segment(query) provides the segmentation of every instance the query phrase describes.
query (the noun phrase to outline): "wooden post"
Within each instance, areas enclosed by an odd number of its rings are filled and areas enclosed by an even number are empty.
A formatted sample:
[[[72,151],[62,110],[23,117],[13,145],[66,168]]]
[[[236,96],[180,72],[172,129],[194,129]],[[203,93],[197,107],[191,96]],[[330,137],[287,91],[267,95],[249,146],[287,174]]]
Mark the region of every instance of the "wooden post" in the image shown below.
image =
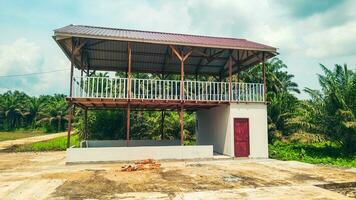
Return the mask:
[[[231,103],[232,97],[232,61],[230,56],[229,61],[229,65],[228,63],[229,71],[229,99]]]
[[[193,52],[191,48],[188,53],[184,55],[183,51],[181,51],[180,55],[179,53],[171,44],[170,46],[173,52],[181,62],[181,83],[180,92],[181,102],[179,114],[180,118],[181,137],[181,145],[184,145],[184,115],[183,111],[184,99],[184,62],[189,56],[192,52]]]
[[[180,90],[181,88],[180,94],[181,98],[181,102],[183,102],[184,98],[184,61],[185,60],[181,59],[181,85]],[[181,56],[183,59],[183,52],[181,52]]]
[[[71,147],[70,146],[70,136],[72,127],[71,125],[73,113],[73,106],[70,102],[69,109],[68,124],[67,140],[67,148]]]
[[[265,54],[263,51],[262,65],[263,77],[264,91],[264,95],[263,93],[264,97],[264,101],[266,102],[267,100],[266,81],[266,73],[265,58]]]
[[[130,113],[131,109],[130,105],[131,97],[131,67],[132,62],[131,59],[132,57],[131,44],[132,43],[128,42],[128,64],[127,79],[128,95],[127,93],[128,101],[126,116],[126,146],[130,145],[129,144],[130,132]]]
[[[164,110],[161,110],[161,128],[160,126],[161,130],[160,129],[161,133],[161,140],[165,139],[164,138],[164,126],[165,114]]]
[[[129,144],[130,130],[130,110],[131,112],[130,104],[128,104],[126,115],[126,146],[130,145]]]
[[[74,42],[72,37],[72,41],[71,56],[71,64],[70,79],[70,95],[69,93],[70,98],[72,98],[73,86],[73,80],[74,64]]]
[[[71,63],[70,80],[70,91],[69,95],[71,99],[72,98],[73,92],[73,81],[74,63],[74,42],[72,37],[71,42],[72,43],[71,50]],[[70,99],[69,105],[69,109],[68,124],[67,141],[67,148],[71,147],[70,146],[70,140],[71,128],[71,123],[72,119],[73,111],[71,100]]]
[[[130,102],[131,98],[131,68],[132,60],[131,62],[132,55],[131,46],[131,42],[128,42],[128,68],[127,75],[128,81],[127,85],[128,91],[128,99]]]
[[[239,69],[238,67],[237,76],[237,82],[240,82],[240,74]]]
[[[181,137],[181,145],[184,145],[184,118],[183,105],[181,105],[179,114],[180,120]]]
[[[85,140],[87,140],[89,135],[88,134],[88,129],[87,116],[88,110],[86,107],[84,110],[84,136]]]

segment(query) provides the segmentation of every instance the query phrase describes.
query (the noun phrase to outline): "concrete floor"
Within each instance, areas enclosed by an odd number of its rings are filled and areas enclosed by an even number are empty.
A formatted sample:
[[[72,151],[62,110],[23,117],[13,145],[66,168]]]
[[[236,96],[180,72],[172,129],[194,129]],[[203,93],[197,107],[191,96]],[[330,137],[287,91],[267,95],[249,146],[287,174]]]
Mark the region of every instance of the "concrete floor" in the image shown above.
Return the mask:
[[[281,161],[265,159],[261,160],[242,159],[234,160],[184,161],[161,162],[161,169],[148,171],[120,172],[121,166],[126,163],[94,164],[65,165],[65,152],[50,152],[48,153],[0,153],[0,199],[115,199],[212,199],[334,199],[350,199],[346,196],[356,197],[356,185],[351,182],[356,182],[356,169],[343,169],[314,165],[291,161]],[[324,189],[316,185],[328,185],[330,189]],[[342,186],[334,183],[347,183]]]

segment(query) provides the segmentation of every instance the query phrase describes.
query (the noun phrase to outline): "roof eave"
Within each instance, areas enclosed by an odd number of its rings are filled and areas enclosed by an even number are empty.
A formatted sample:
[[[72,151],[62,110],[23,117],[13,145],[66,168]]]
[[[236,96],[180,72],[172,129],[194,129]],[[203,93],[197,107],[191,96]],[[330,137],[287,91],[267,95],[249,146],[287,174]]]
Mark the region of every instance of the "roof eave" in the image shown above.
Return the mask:
[[[54,36],[57,41],[57,37],[62,37],[58,40],[71,37],[78,37],[96,39],[108,40],[123,41],[139,42],[144,43],[158,44],[175,45],[188,46],[197,47],[210,48],[231,49],[248,50],[257,51],[261,51],[277,53],[277,49],[272,47],[270,48],[257,48],[239,47],[233,46],[213,45],[208,45],[189,43],[181,42],[181,43],[166,41],[161,41],[142,39],[136,39],[119,37],[101,36],[94,35],[88,34],[75,34],[71,33],[61,32],[55,30],[54,32]]]

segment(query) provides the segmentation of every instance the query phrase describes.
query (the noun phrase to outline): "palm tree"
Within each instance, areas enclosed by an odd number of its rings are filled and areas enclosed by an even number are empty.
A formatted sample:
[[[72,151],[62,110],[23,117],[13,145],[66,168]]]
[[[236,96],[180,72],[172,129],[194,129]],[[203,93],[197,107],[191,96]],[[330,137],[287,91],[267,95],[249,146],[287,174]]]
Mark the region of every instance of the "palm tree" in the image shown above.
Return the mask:
[[[283,61],[277,58],[274,58],[267,62],[266,63],[266,78],[267,92],[271,92],[275,93],[282,92],[291,92],[300,93],[299,89],[298,88],[298,84],[292,81],[294,77],[294,75],[290,74],[286,71],[282,70],[287,69],[287,65],[282,62]],[[261,63],[250,70],[241,74],[241,79],[245,82],[263,82],[262,66]]]
[[[13,91],[7,91],[7,92],[3,94],[1,99],[0,106],[0,114],[4,116],[6,119],[4,123],[5,129],[12,129],[16,127],[18,125],[20,125],[20,121],[22,120],[23,114],[23,109],[24,101],[29,97],[25,94],[21,92],[17,91],[11,92]]]
[[[28,117],[31,124],[32,129],[36,128],[36,124],[39,116],[43,116],[44,114],[44,110],[46,103],[44,98],[33,97],[29,97],[29,98],[26,103],[26,110],[24,113],[24,115]]]
[[[321,112],[319,115],[320,120],[313,122],[316,123],[320,123],[323,128],[324,133],[342,144],[347,152],[356,152],[356,148],[353,146],[356,142],[356,89],[356,73],[348,69],[347,65],[335,65],[334,71],[329,69],[323,65],[320,65],[323,71],[323,74],[319,74],[319,81],[321,88],[321,92],[317,92],[308,88],[304,90],[311,96],[311,100],[308,105],[317,109]]]
[[[60,96],[56,95],[58,96],[55,95],[50,103],[46,106],[45,110],[45,114],[42,119],[38,121],[38,123],[47,122],[51,125],[52,124],[56,122],[57,124],[57,132],[60,132],[64,126],[64,124],[67,120],[68,122],[68,105],[65,101],[64,98],[60,98]]]

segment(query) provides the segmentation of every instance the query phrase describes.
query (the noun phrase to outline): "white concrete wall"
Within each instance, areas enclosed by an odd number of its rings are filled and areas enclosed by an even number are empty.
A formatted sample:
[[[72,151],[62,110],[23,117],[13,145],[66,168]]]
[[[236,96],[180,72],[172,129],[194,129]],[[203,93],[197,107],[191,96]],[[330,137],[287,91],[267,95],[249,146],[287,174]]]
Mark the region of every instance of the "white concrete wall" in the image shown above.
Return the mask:
[[[262,103],[233,103],[229,105],[224,105],[207,110],[202,110],[197,112],[198,124],[197,144],[214,145],[214,151],[230,156],[234,156],[234,127],[233,129],[234,118],[249,118],[250,158],[268,158],[268,144],[267,121],[267,106]]]
[[[222,154],[229,155],[233,155],[233,150],[231,147],[231,143],[230,141],[234,138],[231,138],[231,134],[229,134],[228,130],[229,116],[230,110],[228,105],[221,105],[221,106],[208,109],[204,109],[197,111],[197,125],[198,129],[197,136],[197,145],[213,145],[214,151]]]
[[[167,146],[180,145],[180,140],[129,140],[128,146],[130,147],[139,146]],[[126,147],[126,140],[88,140],[86,141],[82,141],[85,143],[91,148],[92,147]]]
[[[69,163],[102,162],[113,161],[128,161],[132,160],[155,159],[186,159],[209,158],[213,158],[213,147],[210,145],[204,145],[199,146],[157,146],[135,147],[112,147],[90,148],[71,148],[67,149],[66,154],[66,162]]]

